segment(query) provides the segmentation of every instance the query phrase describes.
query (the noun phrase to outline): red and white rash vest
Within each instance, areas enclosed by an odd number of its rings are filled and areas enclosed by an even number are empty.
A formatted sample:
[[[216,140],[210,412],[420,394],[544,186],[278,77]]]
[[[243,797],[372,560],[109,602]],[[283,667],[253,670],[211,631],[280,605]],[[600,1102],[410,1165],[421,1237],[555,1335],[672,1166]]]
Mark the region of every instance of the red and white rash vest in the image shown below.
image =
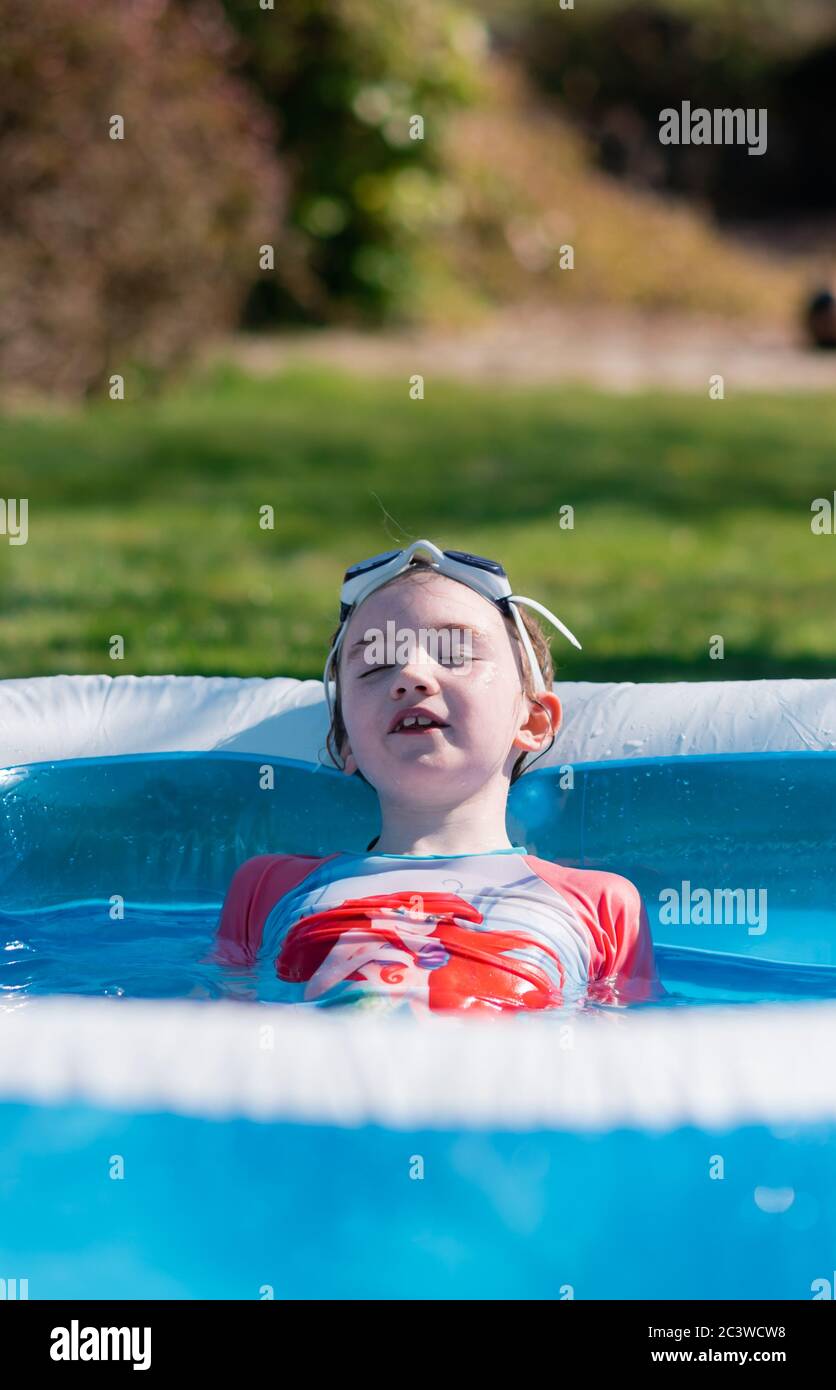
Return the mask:
[[[270,961],[280,984],[279,1000],[295,1003],[355,1004],[371,1008],[487,1012],[550,1009],[585,996],[613,1005],[657,998],[659,986],[646,911],[636,886],[615,873],[569,868],[531,856],[522,845],[508,849],[473,855],[407,855],[338,853],[324,858],[270,853],[249,859],[235,872],[223,906],[213,959],[236,967]]]

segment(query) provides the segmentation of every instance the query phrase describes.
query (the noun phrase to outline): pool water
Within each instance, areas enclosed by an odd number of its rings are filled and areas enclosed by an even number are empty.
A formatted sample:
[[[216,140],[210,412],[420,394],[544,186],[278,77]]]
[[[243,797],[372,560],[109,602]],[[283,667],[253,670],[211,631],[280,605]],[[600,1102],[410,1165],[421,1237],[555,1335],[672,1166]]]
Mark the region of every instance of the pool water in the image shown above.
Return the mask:
[[[363,849],[377,830],[375,799],[370,787],[322,768],[247,754],[142,755],[41,764],[0,771],[0,996],[18,1002],[37,994],[64,993],[143,998],[227,998],[271,1002],[282,997],[270,960],[249,971],[207,962],[224,895],[235,868],[251,855],[278,850],[314,854]],[[666,997],[646,1007],[836,998],[836,753],[639,759],[533,772],[511,789],[508,834],[536,855],[569,865],[619,872],[637,883],[647,907]],[[717,891],[738,890],[738,901],[712,914]],[[709,903],[707,920],[701,920],[692,896],[701,892]],[[124,918],[111,918],[113,895],[124,900]]]
[[[250,969],[234,968],[206,960],[214,939],[221,905],[190,909],[131,905],[122,920],[111,920],[106,904],[83,904],[33,912],[0,914],[0,1000],[19,1003],[30,996],[59,993],[134,998],[225,998],[263,1002],[282,1002],[282,988],[269,959]],[[784,1001],[836,997],[836,967],[769,962],[703,949],[656,945],[657,967],[667,995],[658,1001],[630,1008],[654,1008],[716,1003]],[[793,913],[774,925],[786,935],[808,936],[834,927],[827,913]],[[581,1007],[596,1009],[609,1006],[583,1002]],[[319,1007],[315,1003],[293,1007]]]

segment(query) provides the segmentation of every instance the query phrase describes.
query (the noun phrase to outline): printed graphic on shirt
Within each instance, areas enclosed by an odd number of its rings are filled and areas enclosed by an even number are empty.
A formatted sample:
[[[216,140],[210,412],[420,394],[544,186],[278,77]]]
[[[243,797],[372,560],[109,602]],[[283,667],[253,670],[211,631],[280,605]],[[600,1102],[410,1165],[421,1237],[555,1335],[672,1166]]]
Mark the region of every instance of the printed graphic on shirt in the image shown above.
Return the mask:
[[[218,959],[237,964],[271,963],[282,1001],[320,1005],[347,1004],[366,1008],[498,1012],[555,1008],[588,994],[607,1004],[655,998],[658,982],[646,914],[635,886],[616,874],[567,868],[514,850],[470,856],[439,857],[338,854],[322,859],[267,854],[246,862],[236,873],[225,901],[218,937]]]
[[[555,949],[522,931],[498,932],[484,926],[483,914],[457,894],[415,891],[390,893],[343,901],[340,905],[302,919],[293,926],[284,941],[275,965],[282,980],[305,983],[304,999],[320,999],[326,994],[345,1003],[373,992],[405,997],[435,1011],[491,1007],[540,1009],[561,1004],[563,996],[546,971],[533,962],[508,954],[526,947],[549,956],[562,982],[562,966]]]

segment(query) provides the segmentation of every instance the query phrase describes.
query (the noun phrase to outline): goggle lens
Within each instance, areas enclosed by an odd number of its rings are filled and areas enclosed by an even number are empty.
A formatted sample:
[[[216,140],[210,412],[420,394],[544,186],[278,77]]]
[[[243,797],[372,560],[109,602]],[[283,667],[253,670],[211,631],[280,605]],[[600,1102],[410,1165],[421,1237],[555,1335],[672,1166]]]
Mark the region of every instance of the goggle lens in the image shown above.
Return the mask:
[[[485,570],[499,576],[505,576],[504,567],[498,562],[469,553],[455,550],[444,550],[444,555],[455,561]]]
[[[504,567],[500,563],[484,557],[456,550],[445,550],[443,555],[457,562],[473,566],[501,576],[505,575]],[[402,550],[392,550],[374,556],[351,566],[345,573],[344,580],[347,581],[360,575],[371,571],[387,563],[402,553]]]
[[[353,565],[345,572],[344,582],[375,569],[383,565],[402,553],[401,549],[385,552]]]

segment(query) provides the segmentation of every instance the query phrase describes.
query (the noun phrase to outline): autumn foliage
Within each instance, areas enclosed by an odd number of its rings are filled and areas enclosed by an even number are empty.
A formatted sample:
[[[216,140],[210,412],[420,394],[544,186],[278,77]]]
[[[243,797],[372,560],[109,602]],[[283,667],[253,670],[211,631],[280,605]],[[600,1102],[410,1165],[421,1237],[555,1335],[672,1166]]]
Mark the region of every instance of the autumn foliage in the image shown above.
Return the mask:
[[[0,0],[0,373],[4,383],[75,395],[96,393],[114,372],[136,382],[171,369],[208,336],[234,325],[258,269],[259,245],[281,241],[284,184],[275,149],[273,118],[235,72],[235,41],[221,9],[208,2],[185,9],[169,0],[37,0]]]

